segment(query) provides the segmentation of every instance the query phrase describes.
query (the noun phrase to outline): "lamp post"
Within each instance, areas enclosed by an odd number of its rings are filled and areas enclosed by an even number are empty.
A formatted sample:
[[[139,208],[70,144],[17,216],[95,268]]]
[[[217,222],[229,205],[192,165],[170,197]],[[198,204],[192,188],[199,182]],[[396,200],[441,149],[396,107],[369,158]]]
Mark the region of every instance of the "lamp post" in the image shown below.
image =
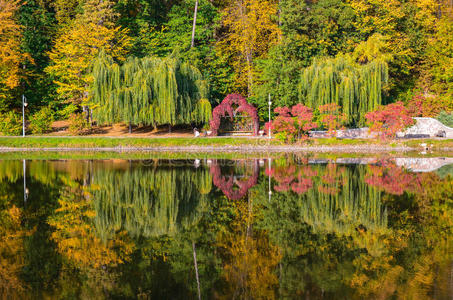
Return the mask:
[[[28,103],[27,103],[25,95],[22,95],[22,105],[23,121],[23,132],[22,136],[25,137],[25,107],[29,106],[28,105]]]
[[[268,105],[269,111],[268,109],[269,117],[268,115],[269,119],[269,127],[268,138],[270,139],[272,138],[271,129],[271,104],[272,106],[271,96],[269,92],[269,98]]]

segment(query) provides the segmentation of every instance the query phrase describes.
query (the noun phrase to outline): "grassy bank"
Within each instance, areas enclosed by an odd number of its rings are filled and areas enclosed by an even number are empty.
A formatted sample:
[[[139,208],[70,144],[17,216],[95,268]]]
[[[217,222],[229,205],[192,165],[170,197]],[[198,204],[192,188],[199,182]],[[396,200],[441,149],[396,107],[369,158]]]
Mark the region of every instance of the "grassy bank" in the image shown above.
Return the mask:
[[[127,137],[123,138],[115,137],[9,137],[0,137],[0,148],[19,148],[36,149],[49,148],[62,149],[69,148],[97,149],[110,148],[135,148],[140,149],[153,148],[178,147],[182,149],[190,147],[200,148],[205,147],[222,147],[226,148],[230,147],[259,148],[285,147],[289,149],[325,147],[338,148],[351,148],[355,147],[370,148],[371,151],[374,147],[401,148],[411,148],[415,150],[420,149],[423,143],[427,144],[431,149],[438,150],[453,150],[453,140],[420,139],[414,140],[403,140],[385,141],[358,139],[317,139],[309,140],[301,144],[296,144],[286,145],[277,140],[269,140],[265,138],[223,137],[209,138],[135,138]]]
[[[24,137],[0,137],[0,147],[27,148],[118,148],[122,147],[127,148],[165,147],[205,146],[232,146],[249,145],[255,143],[269,142],[262,139],[253,139],[232,137],[208,138],[160,138],[110,137]],[[271,144],[279,143],[276,141],[272,141]]]

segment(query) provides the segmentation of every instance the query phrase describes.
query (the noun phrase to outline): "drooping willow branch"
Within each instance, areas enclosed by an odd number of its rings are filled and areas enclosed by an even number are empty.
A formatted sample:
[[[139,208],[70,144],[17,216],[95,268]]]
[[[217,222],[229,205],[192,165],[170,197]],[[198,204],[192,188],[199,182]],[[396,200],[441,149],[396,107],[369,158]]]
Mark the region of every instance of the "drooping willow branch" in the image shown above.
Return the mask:
[[[375,109],[382,104],[382,90],[384,85],[388,83],[388,65],[384,59],[376,59],[362,65],[355,62],[353,58],[347,55],[340,55],[332,58],[315,59],[312,65],[303,70],[299,87],[299,93],[301,101],[308,106],[312,108],[316,108],[321,105],[335,103],[342,107],[342,111],[346,116],[349,124],[362,125],[365,123],[364,114]]]
[[[110,124],[118,122],[124,122],[136,125],[150,125],[154,126],[168,124],[172,125],[196,123],[207,123],[211,117],[211,105],[207,99],[208,93],[208,86],[199,70],[187,63],[171,57],[165,58],[150,57],[140,58],[130,58],[121,66],[115,63],[112,58],[102,51],[94,64],[93,70],[94,82],[92,89],[92,102],[94,106],[94,116],[99,124]]]

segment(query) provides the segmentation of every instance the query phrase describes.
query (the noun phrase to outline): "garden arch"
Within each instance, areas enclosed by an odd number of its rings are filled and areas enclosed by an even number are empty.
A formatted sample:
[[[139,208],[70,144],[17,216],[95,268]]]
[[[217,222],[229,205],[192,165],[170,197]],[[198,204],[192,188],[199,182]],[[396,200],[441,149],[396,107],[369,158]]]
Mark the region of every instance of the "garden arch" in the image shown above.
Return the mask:
[[[210,121],[211,135],[217,136],[221,123],[221,119],[229,116],[232,122],[236,114],[242,112],[246,113],[250,117],[253,124],[253,134],[258,136],[259,123],[257,111],[255,107],[248,103],[245,98],[238,94],[229,94],[218,106],[214,108],[212,115],[212,120]],[[238,107],[235,109],[233,108],[233,104]]]

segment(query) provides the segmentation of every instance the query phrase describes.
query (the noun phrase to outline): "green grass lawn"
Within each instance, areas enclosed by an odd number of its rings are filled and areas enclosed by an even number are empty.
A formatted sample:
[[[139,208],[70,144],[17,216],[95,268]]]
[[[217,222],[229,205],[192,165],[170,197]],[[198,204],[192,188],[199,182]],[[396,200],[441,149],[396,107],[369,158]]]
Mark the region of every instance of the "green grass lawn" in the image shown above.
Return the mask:
[[[24,137],[0,137],[0,147],[47,148],[104,148],[127,147],[160,147],[183,146],[236,146],[269,143],[269,140],[261,139],[235,137],[203,138],[135,138],[127,137],[123,138],[119,137]],[[274,140],[270,144],[279,144],[279,142]]]
[[[226,137],[204,138],[159,138],[107,137],[7,137],[0,137],[0,147],[23,148],[119,148],[130,148],[173,147],[206,146],[255,146],[284,145],[279,141],[274,139],[270,141],[264,138]],[[401,140],[385,141],[361,139],[340,139],[331,138],[327,139],[311,139],[300,145],[305,146],[328,146],[332,147],[351,146],[361,146],[384,145],[393,147],[404,146],[415,148],[420,148],[420,144],[425,143],[432,146],[433,149],[449,148],[453,149],[453,140],[422,139],[412,140]]]

